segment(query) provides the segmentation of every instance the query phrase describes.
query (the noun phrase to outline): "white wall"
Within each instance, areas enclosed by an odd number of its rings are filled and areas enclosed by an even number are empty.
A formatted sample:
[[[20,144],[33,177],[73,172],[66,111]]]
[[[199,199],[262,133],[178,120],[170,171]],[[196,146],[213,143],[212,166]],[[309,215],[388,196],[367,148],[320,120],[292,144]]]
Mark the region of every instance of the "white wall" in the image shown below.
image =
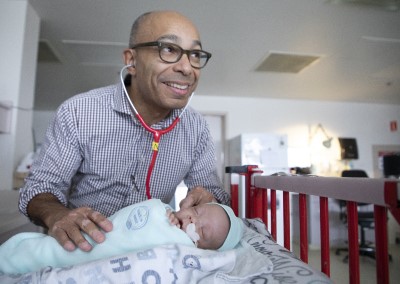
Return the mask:
[[[372,145],[400,145],[400,131],[390,132],[390,120],[400,122],[400,106],[356,103],[321,102],[313,101],[242,98],[232,97],[228,98],[213,96],[198,96],[193,98],[192,104],[198,111],[215,111],[226,113],[226,135],[228,139],[246,132],[268,132],[288,135],[288,145],[290,149],[297,149],[301,151],[309,149],[309,134],[314,132],[317,125],[321,123],[329,135],[335,137],[353,137],[357,139],[359,154],[359,159],[352,161],[352,167],[364,169],[373,177],[372,150]],[[332,159],[337,157],[336,153],[329,153],[336,148],[323,152],[318,152]],[[314,148],[310,151],[319,150]]]
[[[0,1],[0,24],[1,28],[0,33],[2,40],[0,47],[0,67],[0,101],[9,102],[12,107],[12,114],[11,133],[0,134],[0,190],[11,189],[13,182],[13,173],[18,163],[33,147],[31,131],[34,95],[34,90],[37,56],[37,50],[39,34],[39,26],[40,20],[36,13],[26,0],[19,1]]]
[[[373,177],[372,150],[372,145],[391,145],[400,144],[400,132],[390,132],[389,123],[393,120],[400,121],[400,106],[353,103],[344,103],[269,99],[205,96],[196,95],[192,100],[191,105],[198,110],[204,113],[221,113],[226,115],[225,125],[226,129],[226,138],[230,139],[242,133],[263,132],[283,134],[287,134],[289,148],[301,151],[309,149],[309,131],[313,132],[316,126],[321,123],[329,134],[334,137],[353,137],[357,139],[359,154],[359,159],[353,161],[353,167],[365,169]],[[39,143],[42,139],[47,125],[54,112],[36,111],[34,115],[33,125]],[[326,152],[318,152],[322,155],[327,155],[328,159],[334,159],[330,152],[334,150],[326,150]]]

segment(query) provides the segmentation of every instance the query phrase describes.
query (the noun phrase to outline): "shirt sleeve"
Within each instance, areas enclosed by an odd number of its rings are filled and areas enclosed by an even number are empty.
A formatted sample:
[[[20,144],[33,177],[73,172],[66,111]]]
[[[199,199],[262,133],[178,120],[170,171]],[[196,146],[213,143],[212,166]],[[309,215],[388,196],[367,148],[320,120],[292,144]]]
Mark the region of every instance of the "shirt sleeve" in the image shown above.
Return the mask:
[[[63,104],[58,110],[53,120],[50,124],[46,132],[46,137],[38,155],[32,166],[31,171],[26,180],[25,186],[20,191],[19,208],[22,213],[27,216],[27,207],[30,200],[40,193],[50,193],[57,197],[61,203],[67,206],[67,196],[71,183],[72,178],[78,170],[82,160],[82,156],[80,153],[76,127],[77,123],[74,122],[72,110],[67,104]]]
[[[215,146],[209,129],[207,123],[206,124],[199,137],[199,141],[195,150],[195,155],[194,162],[185,180],[185,183],[189,189],[189,191],[196,186],[202,186],[212,193],[219,203],[229,205],[230,201],[230,196],[224,189],[219,176],[218,176],[215,150]]]

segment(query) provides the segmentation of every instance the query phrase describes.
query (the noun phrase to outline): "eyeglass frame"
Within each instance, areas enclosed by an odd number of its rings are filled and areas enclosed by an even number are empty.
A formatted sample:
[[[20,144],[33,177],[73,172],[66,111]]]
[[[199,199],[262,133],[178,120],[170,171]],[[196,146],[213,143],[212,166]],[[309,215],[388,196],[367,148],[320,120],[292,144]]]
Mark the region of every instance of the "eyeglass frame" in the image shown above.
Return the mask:
[[[180,46],[174,43],[165,42],[159,41],[152,41],[154,42],[150,42],[138,43],[129,48],[132,49],[147,47],[158,47],[158,51],[159,55],[160,58],[163,62],[172,64],[178,62],[182,57],[185,53],[187,55],[191,66],[196,69],[201,69],[205,67],[209,59],[211,58],[212,54],[208,52],[201,49],[196,49],[188,50],[184,49]],[[175,60],[177,61],[167,61],[161,57],[161,50],[164,46],[165,45],[173,46],[176,47],[179,51],[180,49],[180,56]],[[193,52],[200,52],[205,54],[206,56],[206,60],[202,67],[194,66],[191,61],[190,56]]]

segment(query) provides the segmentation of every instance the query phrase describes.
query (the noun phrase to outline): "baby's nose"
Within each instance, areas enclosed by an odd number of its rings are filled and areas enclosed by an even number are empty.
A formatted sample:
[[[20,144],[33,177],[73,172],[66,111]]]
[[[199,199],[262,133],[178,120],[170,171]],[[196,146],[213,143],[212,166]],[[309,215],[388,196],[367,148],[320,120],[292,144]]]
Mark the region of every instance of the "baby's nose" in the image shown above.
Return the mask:
[[[197,221],[197,217],[193,216],[190,217],[190,222],[193,223],[197,223],[198,219]]]

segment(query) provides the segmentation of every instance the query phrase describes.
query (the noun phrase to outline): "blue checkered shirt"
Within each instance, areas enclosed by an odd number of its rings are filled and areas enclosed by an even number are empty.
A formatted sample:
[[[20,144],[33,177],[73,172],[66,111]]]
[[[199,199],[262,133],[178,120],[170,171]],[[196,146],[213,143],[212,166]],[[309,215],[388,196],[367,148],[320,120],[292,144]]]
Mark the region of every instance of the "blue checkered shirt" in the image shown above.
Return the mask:
[[[33,164],[25,185],[21,190],[19,205],[20,211],[27,216],[27,205],[34,196],[41,193],[52,193],[66,206],[72,208],[88,206],[108,217],[118,210],[131,204],[146,200],[145,181],[152,155],[152,134],[145,129],[132,113],[127,99],[124,95],[121,83],[74,96],[60,106],[46,133],[45,141],[38,156]],[[173,130],[161,137],[157,159],[151,178],[150,186],[152,198],[159,198],[165,203],[169,203],[173,196],[178,185],[183,180],[189,190],[197,186],[203,186],[212,193],[219,202],[229,204],[230,196],[223,188],[217,173],[214,146],[207,123],[202,115],[188,107]],[[181,110],[174,110],[171,116],[151,127],[157,129],[163,129],[169,126]]]

